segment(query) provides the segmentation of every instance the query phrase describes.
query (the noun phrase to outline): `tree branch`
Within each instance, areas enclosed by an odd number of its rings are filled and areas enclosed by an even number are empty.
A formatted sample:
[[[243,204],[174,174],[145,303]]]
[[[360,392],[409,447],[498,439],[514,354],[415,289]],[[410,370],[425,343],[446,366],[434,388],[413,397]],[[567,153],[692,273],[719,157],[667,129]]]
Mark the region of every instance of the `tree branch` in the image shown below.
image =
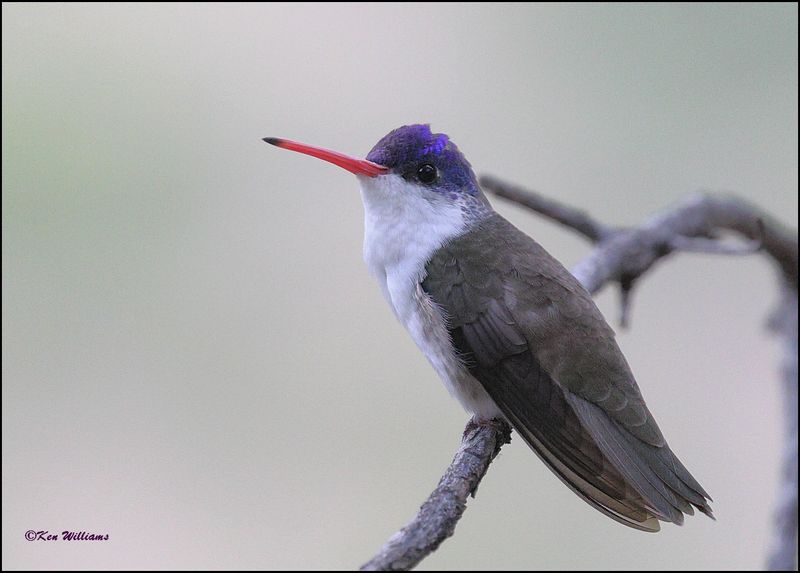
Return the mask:
[[[594,242],[598,242],[612,233],[612,229],[597,221],[583,211],[548,198],[518,186],[504,182],[491,176],[483,176],[480,182],[482,187],[498,196],[527,207],[548,217],[578,232]]]
[[[784,404],[784,446],[780,481],[777,498],[773,512],[773,522],[767,563],[770,570],[797,570],[798,494],[798,303],[797,292],[785,287],[782,301],[776,310],[770,323],[772,330],[784,339],[784,352],[781,366],[782,384],[785,397]]]
[[[365,571],[407,571],[414,567],[423,559],[438,548],[441,542],[453,534],[456,524],[466,508],[467,497],[474,495],[483,476],[503,445],[510,442],[511,428],[504,420],[493,420],[482,424],[469,422],[464,432],[460,448],[436,488],[411,522],[389,539],[377,555],[360,568]]]
[[[782,376],[786,400],[785,447],[781,488],[774,516],[773,533],[768,563],[769,569],[795,569],[798,518],[797,389],[797,323],[798,253],[797,236],[751,204],[732,196],[697,194],[632,229],[615,229],[599,223],[584,212],[492,177],[483,177],[480,182],[485,190],[525,206],[580,233],[597,245],[588,257],[575,266],[572,272],[590,293],[594,294],[607,284],[616,282],[621,288],[621,322],[627,325],[632,287],[658,261],[674,252],[699,251],[720,254],[742,254],[762,250],[775,262],[782,284],[782,301],[770,326],[786,340]],[[393,536],[375,557],[363,566],[361,570],[409,570],[437,548],[453,531],[465,509],[468,496],[473,495],[488,467],[503,445],[510,440],[510,428],[504,421],[494,420],[482,425],[468,424],[459,449],[437,487],[411,522]],[[717,242],[714,238],[719,230],[733,231],[745,237],[746,245],[734,247]]]

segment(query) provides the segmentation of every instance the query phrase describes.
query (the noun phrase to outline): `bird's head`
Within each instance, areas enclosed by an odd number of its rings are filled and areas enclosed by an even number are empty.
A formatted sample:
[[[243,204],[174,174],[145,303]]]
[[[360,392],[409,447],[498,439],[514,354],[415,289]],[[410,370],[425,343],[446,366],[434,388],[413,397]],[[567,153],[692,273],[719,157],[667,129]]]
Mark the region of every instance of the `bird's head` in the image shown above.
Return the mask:
[[[476,217],[492,210],[479,186],[470,164],[449,137],[442,133],[433,133],[428,124],[415,124],[398,128],[385,135],[372,149],[364,160],[354,158],[335,152],[282,139],[264,138],[269,143],[287,149],[310,155],[333,163],[357,175],[364,191],[365,202],[371,199],[383,202],[404,204],[413,199],[424,207],[427,202],[432,208],[445,205],[458,206],[467,216]]]

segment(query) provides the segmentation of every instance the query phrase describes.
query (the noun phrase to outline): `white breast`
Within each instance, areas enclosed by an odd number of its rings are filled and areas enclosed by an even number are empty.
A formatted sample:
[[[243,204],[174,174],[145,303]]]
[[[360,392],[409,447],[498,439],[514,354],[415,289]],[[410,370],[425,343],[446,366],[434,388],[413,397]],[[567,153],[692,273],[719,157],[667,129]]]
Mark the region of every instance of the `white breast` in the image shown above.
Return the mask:
[[[404,325],[444,382],[450,393],[457,398],[465,409],[480,419],[487,419],[501,415],[499,410],[476,379],[472,377],[456,356],[440,310],[419,285],[425,277],[425,266],[435,251],[450,239],[464,232],[466,225],[460,206],[426,189],[409,183],[394,174],[374,178],[360,177],[365,214],[364,258],[370,270],[377,278],[383,293],[400,322]]]

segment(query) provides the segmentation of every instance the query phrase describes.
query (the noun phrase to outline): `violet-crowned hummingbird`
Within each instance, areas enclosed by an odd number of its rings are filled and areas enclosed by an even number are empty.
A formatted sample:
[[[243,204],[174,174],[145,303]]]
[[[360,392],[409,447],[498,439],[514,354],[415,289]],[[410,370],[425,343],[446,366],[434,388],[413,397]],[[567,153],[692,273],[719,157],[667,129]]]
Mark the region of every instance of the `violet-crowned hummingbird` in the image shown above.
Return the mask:
[[[650,532],[659,531],[659,520],[681,524],[685,514],[694,514],[693,507],[711,517],[710,498],[671,450],[646,405],[629,366],[615,340],[615,335],[588,293],[573,275],[541,246],[494,211],[479,186],[469,163],[446,134],[433,134],[428,125],[409,125],[391,131],[374,146],[365,160],[283,139],[265,138],[267,143],[329,161],[357,175],[365,211],[364,259],[395,314],[433,366],[450,392],[477,421],[504,417],[557,476],[578,495],[601,512],[630,527]]]

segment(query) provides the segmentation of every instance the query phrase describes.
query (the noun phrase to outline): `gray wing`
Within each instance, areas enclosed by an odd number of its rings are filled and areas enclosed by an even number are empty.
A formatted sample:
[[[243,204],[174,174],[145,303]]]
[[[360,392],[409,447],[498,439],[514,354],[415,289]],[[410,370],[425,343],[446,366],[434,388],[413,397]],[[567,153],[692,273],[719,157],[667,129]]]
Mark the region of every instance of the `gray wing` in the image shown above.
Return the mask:
[[[479,224],[478,233],[469,233],[441,248],[427,266],[423,288],[444,312],[455,350],[525,441],[567,485],[594,507],[626,525],[648,531],[658,531],[658,520],[682,523],[684,513],[693,514],[692,506],[711,516],[706,493],[671,451],[646,405],[611,330],[590,297],[570,273],[535,242],[496,214]]]

